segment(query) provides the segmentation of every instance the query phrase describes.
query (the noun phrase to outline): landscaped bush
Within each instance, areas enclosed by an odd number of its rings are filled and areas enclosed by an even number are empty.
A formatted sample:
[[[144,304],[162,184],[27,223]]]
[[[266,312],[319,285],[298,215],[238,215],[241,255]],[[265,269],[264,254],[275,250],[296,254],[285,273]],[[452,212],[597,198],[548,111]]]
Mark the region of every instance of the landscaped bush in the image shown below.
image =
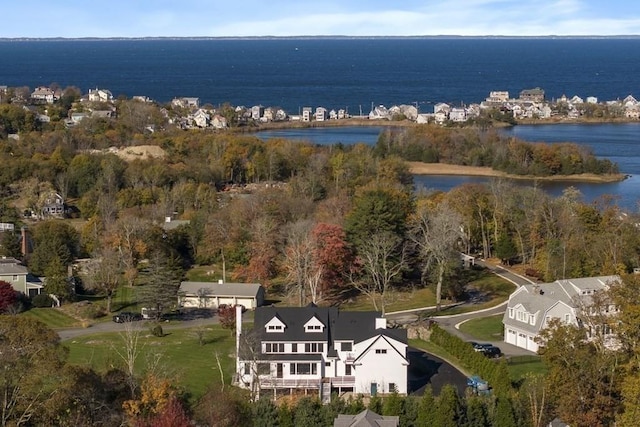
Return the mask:
[[[32,306],[40,308],[52,307],[53,305],[53,301],[51,297],[49,295],[45,294],[41,294],[34,296],[31,300],[31,302]]]
[[[496,394],[505,394],[509,392],[512,386],[507,366],[504,361],[497,362],[487,358],[480,352],[476,352],[473,348],[471,344],[449,333],[436,324],[432,326],[430,338],[431,341],[444,349],[457,359],[474,374],[478,375],[488,382]]]
[[[163,329],[161,325],[156,323],[151,328],[151,334],[157,337],[162,337],[164,336]]]
[[[87,304],[79,308],[78,313],[82,318],[87,319],[96,319],[102,317],[106,315],[106,309],[102,305],[98,304]]]

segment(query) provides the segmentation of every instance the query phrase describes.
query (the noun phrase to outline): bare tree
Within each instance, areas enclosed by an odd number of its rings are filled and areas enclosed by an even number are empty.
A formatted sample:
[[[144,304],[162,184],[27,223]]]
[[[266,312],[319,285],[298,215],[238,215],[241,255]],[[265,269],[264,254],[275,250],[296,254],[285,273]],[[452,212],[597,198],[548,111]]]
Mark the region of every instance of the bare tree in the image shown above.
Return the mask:
[[[418,207],[412,226],[411,238],[418,248],[425,263],[423,271],[423,280],[431,265],[435,263],[437,269],[436,300],[437,311],[441,308],[442,286],[448,263],[460,257],[455,245],[464,238],[463,220],[460,215],[445,202],[434,207],[423,205]]]
[[[105,294],[107,301],[107,312],[111,313],[113,295],[121,283],[121,265],[119,261],[117,252],[113,248],[107,247],[101,248],[87,268],[87,273],[85,277],[85,284],[86,288]]]
[[[287,280],[292,283],[292,292],[299,292],[299,303],[301,307],[306,303],[305,286],[306,278],[311,274],[313,261],[312,248],[312,244],[310,234],[312,223],[306,219],[289,225],[286,238],[287,243],[284,249],[284,267],[287,272]]]
[[[132,398],[135,398],[135,394],[137,387],[135,364],[143,349],[144,344],[140,342],[141,334],[141,328],[133,322],[126,322],[123,324],[124,330],[119,334],[122,342],[122,346],[114,345],[112,346],[112,350],[122,359],[125,365],[127,376],[127,382],[130,389]]]
[[[406,242],[396,235],[389,232],[380,232],[373,235],[359,246],[358,253],[360,268],[356,271],[351,271],[350,280],[354,287],[367,296],[371,301],[376,311],[380,310],[384,316],[386,305],[388,301],[388,292],[393,284],[401,275],[407,265],[407,247]]]

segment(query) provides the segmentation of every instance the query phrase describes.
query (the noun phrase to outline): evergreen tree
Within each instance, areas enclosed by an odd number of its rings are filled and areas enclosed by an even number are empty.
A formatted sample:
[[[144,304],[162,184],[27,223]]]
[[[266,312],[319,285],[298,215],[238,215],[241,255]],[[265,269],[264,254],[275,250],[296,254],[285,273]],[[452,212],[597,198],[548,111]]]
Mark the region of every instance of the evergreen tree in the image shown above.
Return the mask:
[[[253,427],[278,427],[278,409],[270,398],[261,398],[253,406]]]
[[[320,401],[316,398],[305,397],[305,398],[300,399],[295,408],[294,417],[294,423],[296,427],[312,427],[322,425],[321,406]]]
[[[402,412],[400,414],[400,427],[409,427],[418,426],[417,422],[419,409],[420,400],[413,396],[408,396],[404,398],[404,403]]]
[[[436,403],[431,386],[429,384],[425,389],[424,393],[418,405],[417,426],[430,426],[434,421],[437,408]]]
[[[376,396],[372,396],[367,407],[370,410],[378,414],[382,414],[382,400],[377,394]]]
[[[403,413],[404,405],[404,398],[398,395],[399,394],[395,392],[390,395],[384,398],[382,406],[382,411],[381,415],[399,416]]]
[[[44,289],[47,294],[56,296],[60,300],[70,301],[73,297],[73,294],[68,275],[67,268],[57,256],[54,256],[45,270],[45,284]]]
[[[499,396],[497,397],[493,415],[492,424],[495,427],[516,427],[517,425],[515,417],[511,400],[505,396]]]
[[[179,263],[176,259],[167,257],[165,254],[159,251],[154,251],[149,259],[149,263],[144,271],[140,280],[143,284],[139,289],[137,293],[138,300],[143,306],[156,309],[157,316],[159,316],[164,312],[171,310],[177,304],[178,294],[178,290],[184,273]]]
[[[466,416],[467,420],[466,427],[490,427],[486,405],[486,401],[476,396],[472,396],[466,399]]]
[[[465,420],[464,413],[464,408],[456,390],[454,386],[447,384],[442,389],[440,394],[437,399],[437,409],[434,418],[433,427],[457,427],[464,424]]]

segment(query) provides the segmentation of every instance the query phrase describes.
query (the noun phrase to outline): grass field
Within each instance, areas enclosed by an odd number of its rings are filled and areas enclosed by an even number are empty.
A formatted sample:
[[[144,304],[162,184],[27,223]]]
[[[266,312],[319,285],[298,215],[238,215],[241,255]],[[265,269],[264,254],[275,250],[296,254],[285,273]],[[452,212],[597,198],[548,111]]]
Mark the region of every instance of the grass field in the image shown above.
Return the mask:
[[[33,308],[21,314],[21,316],[30,317],[38,320],[45,324],[52,329],[62,329],[82,326],[79,321],[69,316],[59,309],[51,308]]]
[[[455,314],[492,307],[505,301],[514,290],[514,286],[509,282],[485,270],[476,270],[471,272],[466,288],[483,297],[472,306],[450,308],[443,310],[441,314]],[[392,312],[432,306],[436,304],[434,285],[429,287],[403,292],[395,292],[390,294],[385,308],[386,312]],[[362,311],[374,309],[369,297],[362,295],[350,301],[342,304],[340,309]],[[453,301],[443,299],[442,304],[445,305]]]
[[[547,370],[540,357],[536,355],[529,356],[515,356],[508,359],[508,367],[512,381],[516,382],[524,378],[525,374],[546,374]]]
[[[189,391],[191,401],[197,400],[211,384],[219,384],[222,380],[216,359],[217,353],[224,376],[224,383],[230,383],[235,369],[235,339],[229,330],[222,329],[219,325],[208,325],[205,330],[205,345],[200,346],[194,329],[169,330],[164,337],[153,337],[147,329],[140,330],[140,339],[139,344],[140,354],[136,362],[137,375],[142,375],[151,366],[155,366],[155,360],[159,359],[160,369],[175,379],[176,384]],[[69,360],[71,364],[88,365],[99,371],[115,367],[124,367],[124,360],[117,354],[124,349],[124,338],[119,332],[118,333],[100,334],[77,338],[63,344],[69,348]]]
[[[503,337],[503,326],[502,322],[503,314],[492,316],[472,319],[460,325],[460,330],[465,333],[473,337],[478,341],[501,341]]]

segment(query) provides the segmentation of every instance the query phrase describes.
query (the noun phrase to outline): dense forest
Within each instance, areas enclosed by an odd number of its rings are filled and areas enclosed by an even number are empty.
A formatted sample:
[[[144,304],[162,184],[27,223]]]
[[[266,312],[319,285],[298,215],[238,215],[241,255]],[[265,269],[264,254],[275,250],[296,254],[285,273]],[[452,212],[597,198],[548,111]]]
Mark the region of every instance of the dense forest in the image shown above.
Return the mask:
[[[629,273],[639,266],[640,242],[635,215],[621,212],[610,197],[586,204],[574,188],[554,199],[535,187],[521,188],[498,178],[488,185],[468,184],[446,193],[416,191],[405,160],[490,166],[516,174],[615,173],[615,166],[574,145],[531,144],[499,137],[489,128],[450,129],[427,125],[383,131],[377,145],[323,146],[282,139],[263,140],[232,131],[176,130],[167,119],[180,111],[163,112],[155,105],[123,99],[116,102],[117,118],[88,118],[69,128],[61,120],[39,125],[31,112],[12,104],[0,104],[0,221],[27,226],[33,238],[33,252],[24,260],[34,274],[48,276],[46,291],[72,300],[65,287],[66,270],[78,257],[112,260],[85,274],[83,286],[107,298],[106,313],[110,311],[110,299],[119,285],[143,287],[149,303],[159,305],[173,298],[185,270],[196,264],[224,265],[234,280],[263,283],[272,295],[293,296],[298,303],[338,304],[355,295],[364,295],[383,313],[392,289],[433,287],[438,299],[463,300],[466,289],[459,251],[524,265],[527,274],[548,281],[563,278]],[[337,402],[338,407],[323,407],[308,399],[277,408],[267,401],[250,404],[230,390],[211,389],[200,405],[187,408],[180,390],[173,390],[168,379],[149,376],[133,380],[117,368],[101,372],[68,365],[55,333],[22,317],[1,316],[0,327],[5,368],[0,375],[4,396],[2,425],[119,425],[128,416],[133,425],[188,425],[190,417],[208,425],[242,425],[251,418],[255,425],[322,425],[338,411],[354,413],[365,407],[363,401]],[[557,324],[542,356],[549,366],[548,378],[533,378],[493,396],[460,396],[449,388],[436,397],[427,392],[423,398],[392,396],[368,403],[376,412],[401,416],[402,425],[526,425],[539,426],[556,414],[572,425],[630,425],[637,407],[638,363],[637,280],[630,277],[612,295],[623,309],[618,326],[625,329],[625,344],[614,353],[582,339],[580,333]],[[49,219],[40,214],[50,192],[59,193],[71,208],[68,220]],[[21,257],[18,233],[2,233],[2,255]],[[189,222],[169,231],[161,226],[167,216]],[[126,148],[153,146],[155,156],[138,155]],[[42,400],[54,380],[50,374],[56,373],[56,392]],[[48,107],[64,118],[67,106]],[[16,342],[9,357],[4,342]],[[214,400],[221,410],[207,414]],[[115,154],[109,147],[125,148]],[[19,139],[4,136],[18,133]]]

